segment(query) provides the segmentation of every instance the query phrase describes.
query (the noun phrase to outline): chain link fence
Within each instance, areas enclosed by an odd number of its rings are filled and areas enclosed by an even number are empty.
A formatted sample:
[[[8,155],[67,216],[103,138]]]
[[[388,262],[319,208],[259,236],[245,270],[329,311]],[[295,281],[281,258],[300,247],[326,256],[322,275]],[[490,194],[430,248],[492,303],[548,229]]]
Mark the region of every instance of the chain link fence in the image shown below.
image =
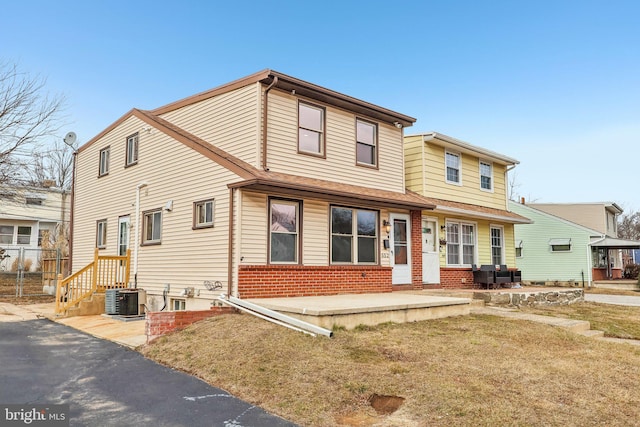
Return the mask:
[[[0,297],[21,297],[47,295],[55,295],[58,273],[66,274],[68,259],[61,256],[60,249],[21,248],[0,248]]]

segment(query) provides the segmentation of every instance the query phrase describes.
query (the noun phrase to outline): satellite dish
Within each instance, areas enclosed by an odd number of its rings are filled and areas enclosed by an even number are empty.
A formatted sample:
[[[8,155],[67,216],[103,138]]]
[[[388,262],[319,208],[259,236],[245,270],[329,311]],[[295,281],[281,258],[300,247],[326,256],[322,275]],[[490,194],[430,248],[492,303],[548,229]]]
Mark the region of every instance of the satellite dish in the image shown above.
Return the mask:
[[[74,145],[77,139],[77,137],[75,133],[73,132],[68,132],[63,139],[66,145],[72,146]]]

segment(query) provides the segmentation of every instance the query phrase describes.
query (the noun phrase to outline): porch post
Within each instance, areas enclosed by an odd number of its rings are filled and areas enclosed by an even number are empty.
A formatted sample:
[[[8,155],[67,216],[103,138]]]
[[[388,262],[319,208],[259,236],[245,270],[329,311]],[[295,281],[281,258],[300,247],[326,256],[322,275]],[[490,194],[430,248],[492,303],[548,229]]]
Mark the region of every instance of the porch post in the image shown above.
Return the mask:
[[[99,264],[99,252],[98,248],[95,248],[94,251],[93,273],[92,276],[92,290],[94,293],[97,289],[97,280]]]

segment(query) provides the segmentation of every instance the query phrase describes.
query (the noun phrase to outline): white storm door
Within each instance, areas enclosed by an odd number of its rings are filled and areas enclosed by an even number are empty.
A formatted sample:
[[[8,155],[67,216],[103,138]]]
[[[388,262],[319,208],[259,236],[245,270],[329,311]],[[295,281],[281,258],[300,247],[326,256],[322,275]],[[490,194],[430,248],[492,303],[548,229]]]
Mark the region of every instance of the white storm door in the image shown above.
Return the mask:
[[[392,284],[396,285],[401,284],[411,284],[411,249],[410,244],[411,240],[410,235],[410,217],[406,214],[390,214],[390,220],[392,227],[390,236],[391,256],[390,260],[392,268]]]
[[[130,218],[128,215],[126,216],[119,217],[118,224],[118,256],[126,256],[129,245]],[[119,261],[119,267],[117,271],[117,279],[118,283],[123,283],[126,277],[126,273],[123,267],[125,265],[125,261]]]
[[[422,280],[424,284],[440,284],[439,246],[436,232],[437,230],[437,221],[433,219],[423,218],[422,223]]]

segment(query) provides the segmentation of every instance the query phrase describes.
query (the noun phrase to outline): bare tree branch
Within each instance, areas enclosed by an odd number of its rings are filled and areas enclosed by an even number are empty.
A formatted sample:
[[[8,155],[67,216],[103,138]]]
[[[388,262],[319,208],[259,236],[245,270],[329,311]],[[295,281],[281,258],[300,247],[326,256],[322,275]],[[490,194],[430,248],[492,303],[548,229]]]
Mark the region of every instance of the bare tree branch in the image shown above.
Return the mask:
[[[31,76],[20,71],[16,65],[0,62],[0,178],[1,182],[5,182],[20,173],[21,162],[20,157],[25,155],[33,148],[43,142],[45,138],[53,137],[63,124],[60,119],[64,108],[65,98],[60,95],[53,96],[45,92],[46,79]]]

